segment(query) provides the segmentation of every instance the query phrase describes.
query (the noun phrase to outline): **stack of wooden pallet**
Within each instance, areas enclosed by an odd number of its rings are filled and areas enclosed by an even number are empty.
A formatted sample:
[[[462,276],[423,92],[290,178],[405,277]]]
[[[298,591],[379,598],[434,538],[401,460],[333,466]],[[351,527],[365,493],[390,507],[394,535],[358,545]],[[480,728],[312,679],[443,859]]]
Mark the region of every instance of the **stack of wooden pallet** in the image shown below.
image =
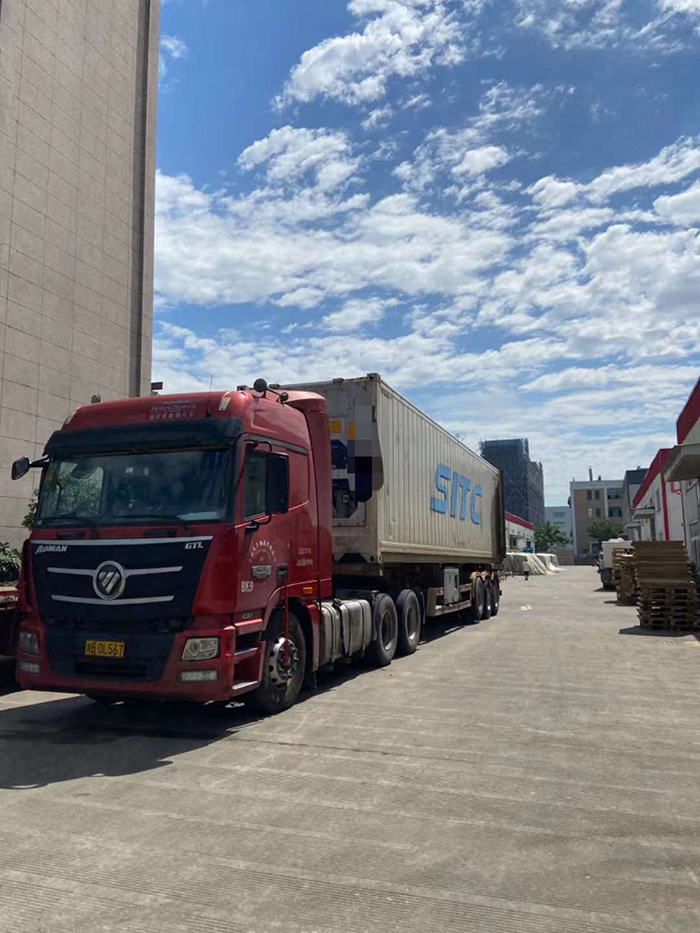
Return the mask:
[[[634,559],[634,555],[631,549],[613,549],[613,581],[616,588],[618,602],[625,604],[634,604],[637,598]]]
[[[634,563],[638,597],[637,602],[640,625],[654,629],[687,630],[699,627],[697,589],[691,573],[685,546],[682,542],[634,542]]]

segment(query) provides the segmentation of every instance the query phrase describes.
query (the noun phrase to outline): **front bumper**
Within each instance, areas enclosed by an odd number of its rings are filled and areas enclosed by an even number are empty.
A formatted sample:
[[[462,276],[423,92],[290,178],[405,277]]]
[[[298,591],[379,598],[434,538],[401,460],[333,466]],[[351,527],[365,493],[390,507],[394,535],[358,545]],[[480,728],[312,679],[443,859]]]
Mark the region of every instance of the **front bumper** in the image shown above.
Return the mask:
[[[37,633],[40,647],[39,656],[18,652],[17,681],[25,689],[102,695],[120,697],[144,697],[169,699],[187,699],[203,702],[228,700],[235,694],[234,680],[235,629],[233,625],[220,629],[189,629],[170,636],[128,636],[101,631],[98,635],[87,633],[55,633],[41,626],[24,623],[23,630]],[[211,660],[198,662],[183,662],[181,658],[187,638],[210,636],[221,638],[220,657]],[[85,641],[91,638],[124,641],[126,645],[125,658],[120,660],[86,658],[82,652]],[[178,676],[185,671],[214,671],[217,679],[207,682],[182,682]],[[22,669],[25,664],[40,666],[40,672]]]

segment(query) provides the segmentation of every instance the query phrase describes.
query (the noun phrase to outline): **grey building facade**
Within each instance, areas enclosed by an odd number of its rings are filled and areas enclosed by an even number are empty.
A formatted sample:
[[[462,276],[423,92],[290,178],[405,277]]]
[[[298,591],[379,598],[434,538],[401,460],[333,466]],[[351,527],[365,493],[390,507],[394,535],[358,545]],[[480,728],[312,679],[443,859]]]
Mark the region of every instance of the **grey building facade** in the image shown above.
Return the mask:
[[[640,522],[633,517],[633,501],[636,494],[644,481],[647,471],[646,469],[638,468],[634,470],[627,470],[624,475],[622,486],[622,500],[621,505],[623,534],[631,540],[635,539]]]
[[[571,544],[573,541],[573,527],[571,506],[567,505],[561,506],[545,507],[545,521],[551,522],[560,532],[566,536]]]
[[[544,485],[542,464],[530,460],[528,439],[524,438],[515,439],[489,440],[481,442],[481,455],[490,463],[503,471],[504,479],[505,510],[537,526],[544,522]]]
[[[159,0],[0,0],[0,539],[17,545],[23,538],[21,524],[36,475],[11,483],[9,464],[20,455],[40,456],[47,438],[75,408],[98,396],[105,400],[148,392],[151,362],[155,154],[158,60]]]

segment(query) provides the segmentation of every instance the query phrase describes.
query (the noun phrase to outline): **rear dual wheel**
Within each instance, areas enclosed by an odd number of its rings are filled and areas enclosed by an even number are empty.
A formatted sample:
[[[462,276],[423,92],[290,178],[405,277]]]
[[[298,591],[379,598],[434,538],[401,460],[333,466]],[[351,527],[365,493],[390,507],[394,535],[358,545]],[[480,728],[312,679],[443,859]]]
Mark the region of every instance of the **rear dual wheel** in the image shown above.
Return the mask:
[[[398,617],[398,636],[397,655],[410,655],[416,651],[421,636],[421,618],[422,614],[419,599],[413,590],[406,589],[401,592],[396,601],[396,605]]]
[[[382,593],[377,596],[373,605],[373,639],[368,649],[367,654],[371,662],[380,667],[390,664],[396,652],[399,638],[399,620],[396,606],[393,600],[388,594]]]

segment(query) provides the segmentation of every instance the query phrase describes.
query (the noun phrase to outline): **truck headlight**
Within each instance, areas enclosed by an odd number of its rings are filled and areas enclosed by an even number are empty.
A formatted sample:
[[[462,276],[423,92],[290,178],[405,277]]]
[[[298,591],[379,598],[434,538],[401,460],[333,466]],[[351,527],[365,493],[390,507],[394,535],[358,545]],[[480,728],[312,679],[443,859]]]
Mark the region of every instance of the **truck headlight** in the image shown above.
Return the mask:
[[[182,661],[200,661],[209,660],[218,657],[220,648],[220,637],[205,637],[203,638],[191,638],[187,639],[182,655]]]
[[[37,635],[34,632],[20,631],[18,642],[18,650],[23,653],[35,655],[39,655],[39,647]]]

